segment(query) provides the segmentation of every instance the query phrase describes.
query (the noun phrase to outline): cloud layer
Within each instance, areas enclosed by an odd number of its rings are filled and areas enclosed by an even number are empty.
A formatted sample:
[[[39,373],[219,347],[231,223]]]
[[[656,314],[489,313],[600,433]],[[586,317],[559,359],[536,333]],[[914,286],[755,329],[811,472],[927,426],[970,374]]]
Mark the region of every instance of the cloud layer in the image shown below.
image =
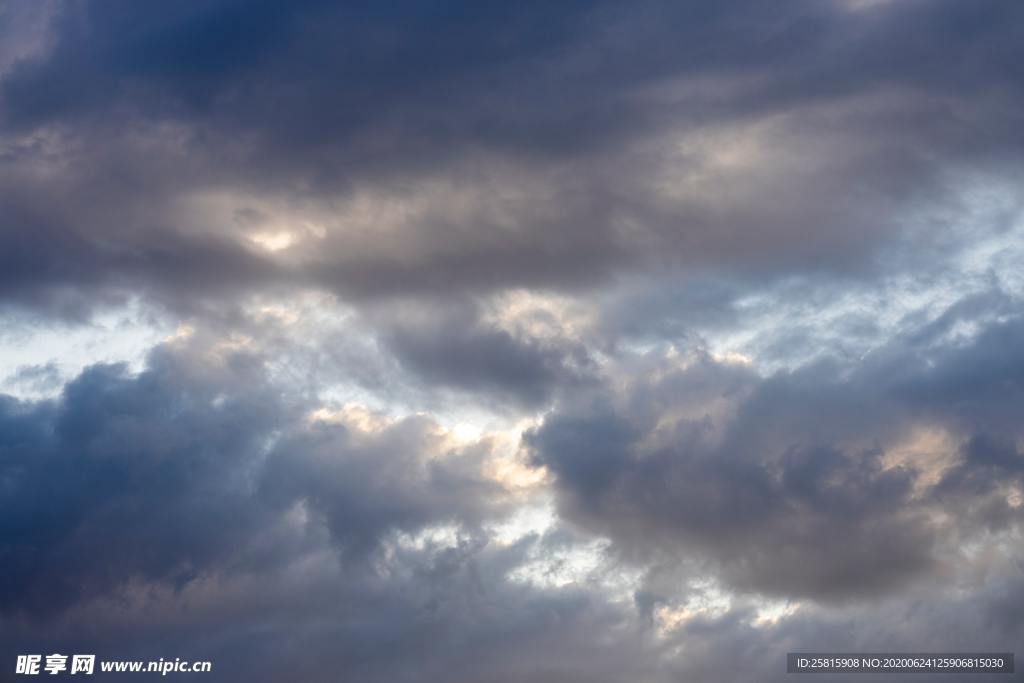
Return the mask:
[[[175,4],[11,2],[0,7],[0,596],[1,667],[23,653],[92,652],[109,659],[211,659],[218,681],[781,681],[786,651],[1012,651],[1024,634],[1024,431],[1024,317],[1021,121],[1024,7],[1010,0],[798,0],[791,2],[334,3],[217,1]]]

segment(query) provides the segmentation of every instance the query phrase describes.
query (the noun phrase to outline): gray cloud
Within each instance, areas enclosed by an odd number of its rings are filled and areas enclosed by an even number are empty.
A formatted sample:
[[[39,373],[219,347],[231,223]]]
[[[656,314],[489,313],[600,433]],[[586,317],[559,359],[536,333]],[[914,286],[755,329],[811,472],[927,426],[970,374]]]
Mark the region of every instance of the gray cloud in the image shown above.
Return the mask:
[[[884,3],[869,11],[852,11],[842,2],[800,2],[781,14],[744,1],[709,9],[701,5],[651,3],[643,10],[589,4],[552,7],[463,8],[448,14],[411,6],[387,12],[317,3],[247,6],[223,2],[155,11],[127,3],[55,9],[49,50],[17,61],[3,78],[5,300],[68,315],[103,297],[141,292],[176,307],[284,285],[326,287],[351,298],[488,292],[511,286],[586,288],[621,273],[680,267],[738,272],[759,279],[787,272],[848,272],[870,266],[879,249],[906,236],[924,207],[936,213],[956,211],[956,185],[965,173],[1019,173],[1015,120],[1016,6],[1011,3]],[[237,216],[267,216],[267,201],[277,205],[271,231],[311,222],[320,226],[277,254],[250,244]]]
[[[770,595],[830,601],[889,593],[942,570],[945,554],[965,537],[1018,527],[1022,512],[1008,485],[1019,485],[1024,459],[1016,444],[1021,428],[1002,407],[1019,403],[1019,337],[1023,328],[1017,319],[988,326],[968,345],[949,347],[930,338],[894,342],[853,368],[827,361],[762,379],[749,370],[697,355],[686,368],[657,358],[624,370],[630,381],[623,393],[608,389],[563,402],[527,440],[536,464],[546,466],[555,474],[562,513],[591,530],[611,537],[626,557],[650,563],[664,554],[710,560],[713,572],[736,588]],[[920,463],[893,461],[914,427],[950,433],[957,462],[928,485]]]
[[[486,516],[488,509],[500,503],[503,491],[500,485],[483,477],[480,471],[481,452],[453,453],[437,433],[438,426],[427,418],[408,418],[369,438],[342,426],[321,427],[298,435],[282,438],[275,446],[266,463],[261,491],[279,505],[305,501],[314,513],[322,514],[331,534],[344,551],[362,554],[374,550],[386,534],[393,531],[415,532],[431,525],[445,523],[474,526]],[[445,455],[443,459],[425,461],[425,453]]]
[[[320,514],[346,561],[357,561],[398,530],[413,533],[433,524],[476,525],[501,500],[501,487],[479,473],[486,451],[452,453],[430,419],[414,418],[366,434],[353,426],[306,424],[302,411],[305,401],[270,383],[261,358],[245,351],[196,352],[168,345],[151,352],[147,371],[131,377],[123,366],[93,366],[65,386],[58,400],[25,403],[4,397],[4,517],[2,553],[7,570],[1,583],[5,610],[64,611],[90,598],[107,595],[134,580],[181,586],[210,574],[284,558],[302,544],[283,537],[282,516],[300,502],[308,507],[313,526]]]
[[[0,654],[92,650],[107,658],[212,658],[218,680],[495,681],[780,680],[786,650],[1012,650],[1022,634],[1020,533],[1024,501],[1021,221],[1023,6],[1011,0],[852,0],[505,3],[367,2],[15,3],[0,6],[0,315],[11,354],[0,408]],[[165,339],[137,365],[93,362],[123,352],[77,341],[109,310]]]
[[[551,341],[523,338],[481,319],[481,311],[471,303],[412,311],[406,306],[376,322],[385,346],[408,373],[421,376],[425,382],[454,388],[479,397],[487,397],[497,405],[508,404],[536,409],[547,404],[556,390],[569,391],[585,385],[595,368],[586,348],[558,339]]]
[[[549,533],[500,542],[492,526],[516,509],[511,492],[483,474],[491,445],[452,443],[427,416],[395,420],[344,411],[310,420],[311,400],[271,371],[260,347],[200,334],[164,344],[149,354],[148,369],[136,376],[117,366],[93,366],[69,383],[56,400],[3,403],[4,498],[2,623],[6,653],[95,649],[112,657],[209,657],[228,680],[277,681],[327,670],[363,680],[676,680],[683,675],[733,680],[776,670],[786,649],[845,648],[1009,648],[1022,625],[1011,607],[1018,600],[1019,576],[1012,552],[961,556],[962,543],[1018,530],[1022,518],[1006,487],[1024,484],[1018,425],[981,406],[982,400],[1014,401],[1018,319],[986,323],[969,344],[949,341],[952,315],[895,340],[854,366],[827,361],[764,378],[745,365],[701,356],[620,353],[605,372],[610,384],[576,387],[527,439],[535,458],[552,472],[562,520]],[[634,602],[593,577],[555,588],[512,577],[532,562],[584,544],[594,535],[611,537],[605,577],[638,565],[647,573]],[[953,434],[952,461],[933,481],[917,462],[890,463],[909,426],[940,426]],[[731,605],[666,627],[660,609],[680,609],[708,573],[728,588]],[[745,593],[807,600],[795,614],[764,624]],[[1001,391],[972,393],[955,368],[974,367]],[[971,606],[948,593],[950,584],[966,587]],[[937,627],[954,617],[968,620],[950,631]],[[731,650],[728,668],[713,668]]]
[[[457,447],[425,416],[391,422],[371,415],[325,415],[310,423],[308,401],[271,381],[264,360],[256,351],[226,347],[201,336],[160,345],[150,353],[147,370],[133,376],[124,366],[93,366],[67,384],[58,399],[24,403],[4,396],[0,418],[4,518],[0,548],[6,569],[0,587],[0,625],[5,633],[4,658],[46,646],[47,651],[95,649],[102,656],[211,658],[223,679],[273,681],[325,671],[369,681],[438,679],[511,681],[526,677],[613,679],[656,672],[661,664],[647,661],[641,632],[629,634],[630,613],[589,590],[545,590],[506,579],[540,540],[529,535],[510,545],[494,544],[484,523],[507,515],[507,491],[481,471],[490,456],[487,442]],[[454,529],[455,538],[410,539],[437,525]],[[612,648],[607,639],[624,628]],[[516,655],[525,646],[531,658]]]

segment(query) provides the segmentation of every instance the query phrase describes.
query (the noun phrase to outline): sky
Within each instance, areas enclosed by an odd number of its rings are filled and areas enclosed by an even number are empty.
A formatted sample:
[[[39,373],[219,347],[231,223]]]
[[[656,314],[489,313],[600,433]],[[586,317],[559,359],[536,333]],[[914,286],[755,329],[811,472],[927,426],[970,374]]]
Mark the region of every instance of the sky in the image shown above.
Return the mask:
[[[7,681],[18,654],[93,653],[101,660],[210,660],[213,673],[171,677],[261,683],[308,681],[491,683],[720,683],[786,680],[786,652],[1007,652],[1024,643],[1024,3],[1013,0],[675,0],[520,2],[253,0],[178,2],[9,0],[0,4],[0,660]]]

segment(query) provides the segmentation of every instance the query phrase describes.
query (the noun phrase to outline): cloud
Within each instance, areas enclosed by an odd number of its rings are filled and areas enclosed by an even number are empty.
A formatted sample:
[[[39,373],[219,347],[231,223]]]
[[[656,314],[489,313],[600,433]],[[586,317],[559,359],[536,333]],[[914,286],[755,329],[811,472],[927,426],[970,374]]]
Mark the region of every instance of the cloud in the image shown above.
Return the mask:
[[[530,534],[497,544],[491,526],[511,513],[509,492],[486,468],[495,456],[490,439],[467,443],[455,438],[427,416],[393,419],[356,406],[313,409],[307,398],[277,383],[256,347],[195,333],[154,347],[143,371],[135,374],[118,365],[93,365],[66,384],[56,400],[20,401],[5,396],[0,412],[4,520],[0,548],[6,569],[0,587],[6,654],[34,650],[44,640],[48,649],[119,651],[123,657],[158,658],[187,650],[191,658],[210,657],[227,678],[268,681],[327,670],[364,680],[410,680],[448,675],[456,680],[513,680],[519,677],[583,675],[574,660],[591,661],[585,670],[600,681],[658,668],[644,663],[642,638],[626,633],[609,649],[608,637],[627,625],[630,612],[588,590],[549,590],[507,579],[540,540]],[[531,648],[529,660],[516,656],[509,643]]]
[[[276,680],[328,670],[365,680],[568,678],[674,680],[683,674],[728,678],[769,669],[785,650],[842,642],[869,649],[1004,645],[1021,626],[1010,608],[1020,587],[1008,540],[1019,531],[1024,473],[1018,426],[980,402],[1012,400],[1019,319],[989,320],[965,341],[947,334],[957,315],[916,329],[851,366],[829,360],[763,377],[746,361],[676,351],[620,352],[586,385],[557,395],[556,408],[525,438],[535,464],[546,467],[559,512],[546,532],[507,527],[517,510],[544,500],[548,483],[519,499],[488,468],[503,455],[492,438],[460,440],[428,416],[391,417],[356,406],[323,407],[272,365],[266,348],[238,337],[184,333],[156,347],[139,374],[115,365],[92,366],[68,383],[56,400],[4,401],[0,422],[4,458],[3,615],[10,652],[92,648],[150,660],[179,653],[212,659],[228,679]],[[924,604],[937,623],[956,614],[974,624],[945,632],[919,619]],[[729,672],[710,668],[729,647],[739,653]],[[1002,393],[971,392],[988,377],[1002,377]],[[777,617],[760,602],[767,597],[796,605]],[[976,367],[980,383],[965,382],[955,368]],[[945,459],[917,455],[946,448]]]
[[[103,3],[5,3],[0,13],[0,355],[8,358],[0,404],[0,625],[7,653],[96,651],[110,657],[211,659],[223,680],[495,681],[781,680],[786,650],[1008,650],[1021,640],[1019,538],[1024,507],[1021,406],[1024,366],[1021,122],[1022,6],[1009,0],[710,2],[331,3],[218,0],[157,5],[117,0]]]
[[[65,386],[58,400],[20,402],[5,396],[3,411],[4,526],[2,552],[7,570],[1,585],[6,611],[63,611],[93,598],[111,595],[133,581],[176,586],[263,562],[282,562],[299,549],[304,528],[288,529],[287,512],[307,511],[311,528],[324,523],[348,563],[376,550],[389,534],[416,532],[442,522],[477,527],[501,500],[502,486],[481,474],[487,450],[461,452],[429,418],[411,418],[391,425],[308,422],[301,401],[270,382],[262,359],[248,351],[206,349],[170,344],[152,350],[146,371],[132,376],[123,365],[92,366]]]
[[[321,425],[299,434],[282,437],[268,456],[260,492],[280,505],[286,506],[302,501],[311,513],[322,515],[335,542],[347,553],[363,554],[375,550],[386,535],[396,531],[414,534],[428,527],[446,524],[476,527],[500,504],[504,488],[484,476],[480,463],[487,451],[460,452],[429,417],[411,417],[368,434],[344,425]]]
[[[526,438],[534,463],[552,471],[562,514],[593,532],[610,537],[625,559],[640,563],[689,562],[737,590],[788,598],[839,601],[890,594],[960,563],[952,549],[964,539],[1018,528],[1021,521],[1020,480],[1024,459],[1019,450],[1020,428],[1001,407],[1017,403],[1019,345],[1009,341],[1021,335],[1020,319],[988,325],[968,343],[936,345],[934,337],[895,341],[852,368],[826,361],[762,378],[746,366],[717,361],[703,353],[682,360],[654,352],[613,372],[605,388],[564,401]],[[901,442],[916,428],[952,434],[955,464],[937,475],[898,455]],[[941,467],[941,454],[933,454],[924,466]]]
[[[585,384],[595,368],[586,348],[561,338],[549,339],[524,337],[494,321],[488,321],[476,305],[468,304],[428,308],[405,306],[375,321],[375,326],[385,345],[408,374],[421,376],[426,383],[454,388],[478,397],[486,397],[497,405],[508,404],[536,409],[545,406],[556,391],[570,391]]]
[[[840,2],[798,2],[781,15],[749,2],[726,3],[712,11],[695,4],[645,3],[643,10],[590,3],[432,11],[413,3],[382,11],[359,6],[219,2],[155,10],[127,3],[55,8],[46,49],[17,60],[0,82],[3,117],[4,292],[8,303],[65,316],[133,292],[177,310],[227,304],[245,293],[293,288],[326,288],[348,299],[481,295],[517,286],[577,291],[627,275],[681,267],[759,280],[795,273],[846,274],[872,268],[879,251],[957,214],[964,178],[1020,173],[1014,83],[1016,6],[1009,3],[892,3],[853,13]]]
[[[276,401],[255,389],[252,394],[216,400],[218,395],[257,377],[241,358],[237,367],[220,372],[214,381],[189,383],[201,369],[163,350],[151,356],[152,367],[140,377],[129,377],[122,366],[94,366],[66,385],[60,400],[18,404],[8,398],[5,409],[4,508],[3,557],[8,568],[2,583],[6,610],[61,610],[89,596],[106,593],[132,578],[181,583],[238,553],[267,518],[267,513],[251,505],[242,472],[248,459],[258,455],[263,441],[279,420]],[[223,430],[224,422],[238,424],[237,430]]]

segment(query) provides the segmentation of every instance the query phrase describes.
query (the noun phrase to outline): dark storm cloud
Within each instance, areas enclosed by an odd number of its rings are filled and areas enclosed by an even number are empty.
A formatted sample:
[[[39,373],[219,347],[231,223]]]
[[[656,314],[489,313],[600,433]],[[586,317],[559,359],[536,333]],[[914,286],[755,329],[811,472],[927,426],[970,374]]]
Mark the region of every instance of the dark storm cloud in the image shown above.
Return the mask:
[[[796,2],[783,12],[749,0],[715,4],[650,2],[629,9],[609,3],[450,3],[444,6],[414,1],[388,4],[303,2],[290,3],[221,1],[150,9],[126,1],[61,8],[54,19],[54,46],[45,59],[17,63],[4,86],[6,110],[12,124],[26,126],[112,113],[111,103],[131,102],[144,115],[160,118],[194,117],[217,124],[240,124],[290,144],[347,138],[382,118],[397,125],[398,143],[440,133],[440,142],[491,143],[549,151],[564,149],[565,141],[621,135],[641,115],[628,100],[629,86],[675,75],[751,73],[758,84],[715,112],[738,114],[854,92],[884,82],[957,90],[957,94],[1011,84],[1020,73],[1018,48],[1020,7],[1010,1],[889,3],[866,13],[850,12],[842,2]],[[292,94],[281,108],[272,96]]]
[[[831,360],[761,378],[749,370],[698,356],[684,370],[662,358],[626,367],[627,389],[621,394],[610,389],[564,401],[527,440],[535,461],[555,474],[562,513],[593,531],[610,536],[626,557],[645,562],[667,552],[711,560],[711,571],[736,588],[774,595],[831,600],[888,593],[940,570],[944,554],[966,537],[1016,527],[1024,518],[1020,505],[1011,502],[1012,485],[1020,485],[1024,456],[1019,450],[1020,422],[1012,416],[1022,397],[1020,338],[1024,324],[1019,317],[987,325],[970,343],[949,342],[938,330],[894,341],[860,363],[849,368]],[[956,463],[933,484],[921,484],[919,464],[885,461],[914,426],[948,430],[960,444]]]
[[[0,502],[5,513],[0,528],[0,627],[4,662],[39,649],[150,659],[175,656],[213,659],[219,680],[278,681],[332,674],[367,681],[573,679],[607,681],[658,676],[657,646],[630,627],[631,612],[588,588],[543,589],[506,578],[541,541],[534,533],[508,545],[494,543],[483,523],[504,515],[505,490],[481,475],[487,443],[454,447],[426,416],[373,424],[373,416],[327,416],[310,423],[307,402],[269,379],[264,359],[251,350],[225,348],[215,340],[189,339],[161,345],[150,353],[147,370],[131,375],[124,366],[94,365],[66,385],[59,399],[23,403],[6,396],[0,404]],[[396,542],[402,532],[412,535],[436,524],[454,529],[455,539]]]
[[[289,540],[281,524],[286,512],[301,503],[307,506],[314,526],[322,517],[346,563],[372,552],[387,535],[399,530],[413,533],[432,524],[478,525],[491,507],[500,503],[501,487],[482,478],[479,468],[486,451],[453,454],[428,418],[410,419],[370,433],[342,425],[307,425],[301,411],[304,402],[268,382],[261,358],[238,350],[217,358],[169,345],[152,352],[146,372],[132,377],[123,366],[93,366],[66,385],[56,401],[20,402],[4,396],[0,431],[3,517],[0,550],[5,568],[0,585],[0,603],[5,611],[62,611],[85,600],[114,593],[132,580],[182,586],[211,574],[284,561],[301,547],[301,529]]]
[[[245,460],[258,454],[269,431],[279,420],[276,401],[257,390],[247,396],[232,396],[216,407],[211,404],[218,391],[230,391],[229,382],[255,379],[250,368],[240,367],[218,378],[224,385],[184,381],[178,374],[190,371],[170,355],[155,353],[152,369],[138,378],[127,377],[122,366],[95,366],[67,385],[60,401],[20,405],[7,398],[4,414],[4,495],[2,604],[6,610],[66,609],[87,596],[108,591],[133,577],[183,582],[237,552],[267,518],[257,507],[246,506]],[[253,428],[223,430],[225,422]]]
[[[952,206],[951,173],[1019,170],[1020,6],[1010,2],[898,2],[856,11],[843,2],[789,2],[784,10],[757,2],[604,4],[597,3],[431,4],[242,3],[225,1],[154,8],[131,3],[57,5],[41,48],[12,63],[2,77],[4,299],[69,315],[98,297],[140,292],[180,308],[284,284],[332,288],[348,297],[491,291],[509,286],[589,287],[622,272],[668,265],[774,276],[783,271],[855,269],[905,232],[907,216],[926,202]],[[274,255],[251,247],[232,218],[182,209],[198,192],[222,192],[237,217],[269,197],[281,202],[284,223],[304,222],[307,212],[337,217],[324,234]],[[352,228],[343,205],[368,192],[371,214],[393,206],[412,206],[396,227]]]

